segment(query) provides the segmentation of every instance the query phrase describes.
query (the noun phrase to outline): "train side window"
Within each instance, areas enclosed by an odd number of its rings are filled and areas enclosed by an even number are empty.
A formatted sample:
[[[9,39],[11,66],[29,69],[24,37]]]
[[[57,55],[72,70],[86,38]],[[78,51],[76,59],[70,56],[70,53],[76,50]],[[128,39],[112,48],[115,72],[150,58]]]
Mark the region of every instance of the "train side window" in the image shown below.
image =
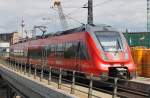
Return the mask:
[[[64,54],[64,58],[74,58],[75,56],[75,52],[74,48],[73,43],[66,43],[65,48]]]
[[[42,57],[42,49],[37,49],[35,53],[35,56],[38,56],[34,58],[41,59]]]
[[[80,43],[78,42],[74,42],[73,44],[74,50],[74,54],[75,58],[79,58],[79,53]]]
[[[51,52],[55,52],[55,45],[51,45]]]
[[[58,44],[57,46],[56,53],[56,57],[63,57],[64,55],[64,51],[63,44]]]
[[[50,56],[53,57],[55,56],[56,45],[52,45],[50,46],[51,48]]]
[[[28,51],[26,50],[24,50],[24,57],[27,57],[28,55]]]
[[[28,57],[31,57],[31,53],[32,53],[30,49],[28,49]]]
[[[41,49],[37,49],[35,50],[29,50],[29,57],[33,59],[41,59],[42,53]]]
[[[18,50],[14,49],[14,56],[17,57],[18,57]]]
[[[12,55],[14,58],[14,49],[12,49]]]
[[[23,57],[24,55],[22,48],[20,51],[20,56]]]
[[[10,49],[10,56],[13,56],[14,52],[14,50],[12,49]]]
[[[87,60],[85,59],[89,59],[89,56],[86,45],[84,42],[80,42],[80,52],[79,56],[80,54],[80,59]]]
[[[29,49],[28,52],[29,58],[34,58],[34,53],[35,51]]]
[[[76,48],[77,43],[75,42],[71,42],[73,43],[66,43],[64,54],[64,58],[75,58],[76,56],[77,51]]]
[[[46,56],[48,57],[51,53],[51,46],[49,45],[45,47],[46,53],[47,53]]]

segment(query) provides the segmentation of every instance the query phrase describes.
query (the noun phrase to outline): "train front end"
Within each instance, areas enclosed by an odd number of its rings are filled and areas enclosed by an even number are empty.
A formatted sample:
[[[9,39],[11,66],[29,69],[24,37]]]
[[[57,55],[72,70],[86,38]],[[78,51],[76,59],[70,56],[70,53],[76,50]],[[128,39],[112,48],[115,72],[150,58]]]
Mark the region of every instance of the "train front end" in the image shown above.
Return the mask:
[[[93,27],[92,31],[92,35],[96,45],[95,45],[96,47],[94,48],[97,48],[94,60],[96,67],[100,70],[100,74],[98,75],[107,75],[111,77],[116,77],[124,79],[129,79],[134,78],[136,74],[135,71],[135,67],[130,51],[130,49],[122,33],[120,33],[117,31],[111,28],[111,27],[104,26],[102,27]]]

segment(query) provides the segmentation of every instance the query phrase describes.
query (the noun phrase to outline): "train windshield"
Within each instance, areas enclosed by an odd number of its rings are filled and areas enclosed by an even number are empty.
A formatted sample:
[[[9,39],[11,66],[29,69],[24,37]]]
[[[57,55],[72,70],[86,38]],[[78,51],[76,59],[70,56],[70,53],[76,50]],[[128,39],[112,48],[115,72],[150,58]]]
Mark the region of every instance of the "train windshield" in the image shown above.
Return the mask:
[[[123,51],[123,44],[122,39],[119,33],[117,32],[95,32],[97,38],[101,46],[105,52],[110,52]]]

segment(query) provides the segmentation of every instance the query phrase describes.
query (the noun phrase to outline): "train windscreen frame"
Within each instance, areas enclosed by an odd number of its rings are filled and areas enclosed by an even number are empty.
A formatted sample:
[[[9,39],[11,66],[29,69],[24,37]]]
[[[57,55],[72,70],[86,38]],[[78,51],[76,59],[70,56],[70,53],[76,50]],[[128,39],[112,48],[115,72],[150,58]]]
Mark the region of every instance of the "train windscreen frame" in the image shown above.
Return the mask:
[[[96,38],[97,38],[104,52],[114,52],[123,51],[124,49],[123,43],[124,43],[122,38],[120,34],[118,33],[120,32],[106,32],[96,31],[95,34],[96,34]]]

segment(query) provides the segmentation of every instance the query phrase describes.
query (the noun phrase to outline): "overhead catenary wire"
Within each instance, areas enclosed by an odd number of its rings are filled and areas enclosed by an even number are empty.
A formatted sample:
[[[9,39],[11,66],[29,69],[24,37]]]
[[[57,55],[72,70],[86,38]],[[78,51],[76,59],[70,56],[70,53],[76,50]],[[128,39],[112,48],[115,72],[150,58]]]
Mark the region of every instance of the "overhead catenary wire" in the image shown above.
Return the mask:
[[[82,4],[84,5],[80,7],[67,14],[68,16],[72,14],[76,14],[78,13],[73,13],[79,10],[80,9],[87,8],[88,7],[88,3],[84,3],[86,4]],[[109,1],[114,1],[112,0],[106,0],[102,2],[94,5],[93,7],[97,7],[104,4],[111,2]]]
[[[94,5],[93,7],[97,7],[104,4],[111,2],[109,1],[114,1],[112,0],[106,0],[102,2]]]
[[[62,8],[76,8],[80,9],[83,8],[87,8],[88,7],[88,3],[84,3],[86,4],[82,4],[84,5],[80,7],[81,6],[74,6],[68,7],[70,6],[65,6]],[[93,7],[99,7],[97,6],[102,5],[110,2],[114,0],[106,0],[97,4],[93,5]]]
[[[80,11],[78,10],[83,8],[82,7],[78,8],[67,14],[67,15],[76,14],[76,13],[74,12]],[[78,13],[79,13],[80,12],[78,12]]]

